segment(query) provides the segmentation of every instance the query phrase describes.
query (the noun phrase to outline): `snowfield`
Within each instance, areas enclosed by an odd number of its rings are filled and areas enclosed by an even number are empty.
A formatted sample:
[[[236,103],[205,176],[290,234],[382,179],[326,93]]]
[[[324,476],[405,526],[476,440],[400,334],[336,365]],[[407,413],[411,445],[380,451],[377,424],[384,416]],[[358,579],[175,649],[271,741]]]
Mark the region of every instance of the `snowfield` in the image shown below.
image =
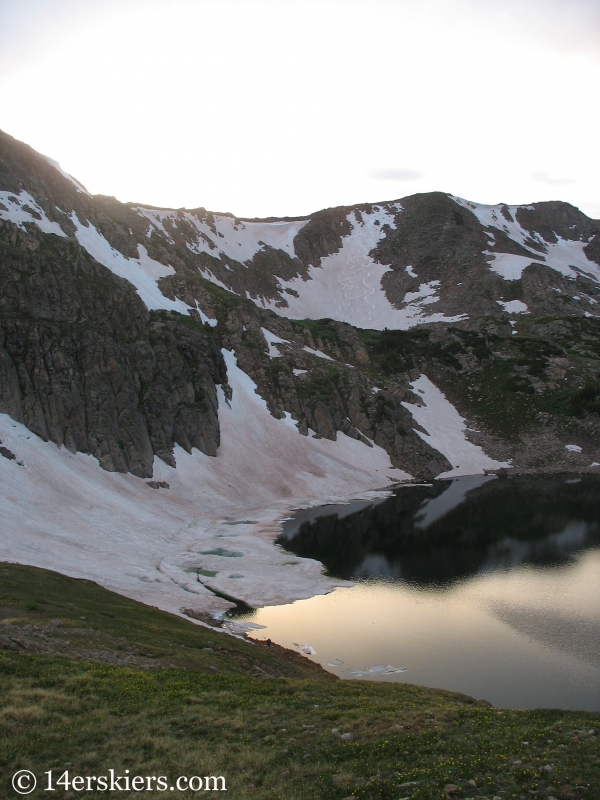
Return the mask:
[[[146,482],[131,475],[105,472],[93,457],[48,444],[6,415],[0,415],[0,440],[16,457],[16,461],[0,457],[0,478],[3,488],[0,498],[0,559],[57,570],[67,575],[93,580],[112,590],[177,614],[186,607],[205,612],[222,612],[232,605],[211,592],[208,586],[253,605],[278,604],[331,591],[338,584],[322,575],[319,562],[291,557],[272,545],[280,529],[278,522],[294,508],[344,501],[348,497],[378,497],[382,493],[374,490],[411,477],[392,467],[387,453],[377,446],[369,447],[338,432],[337,442],[301,436],[289,415],[281,421],[272,417],[250,378],[238,368],[234,354],[224,350],[233,395],[230,406],[219,388],[219,415],[222,443],[216,458],[175,447],[176,469],[155,458],[154,481],[166,481],[171,488],[151,489]],[[218,573],[212,578],[196,574],[197,568]]]
[[[308,224],[308,220],[269,222],[243,222],[232,217],[223,215],[211,215],[212,224],[202,219],[193,211],[179,212],[138,207],[133,209],[144,217],[173,244],[173,238],[164,225],[177,228],[180,220],[184,220],[194,228],[197,234],[195,241],[187,243],[188,248],[194,253],[205,253],[218,258],[223,254],[229,258],[242,263],[249,261],[260,251],[267,247],[284,251],[291,257],[295,257],[294,238],[303,227]]]
[[[390,303],[381,285],[382,278],[391,268],[374,262],[369,254],[385,235],[384,226],[395,229],[394,214],[376,205],[371,213],[350,213],[347,218],[353,231],[342,239],[342,246],[338,252],[321,259],[320,267],[310,267],[307,279],[300,277],[287,281],[279,278],[280,288],[294,291],[298,296],[284,294],[288,307],[279,307],[274,300],[261,302],[263,306],[282,316],[292,319],[333,319],[361,328],[381,330],[385,328],[404,330],[428,322],[453,322],[465,319],[466,315],[447,317],[441,313],[426,314],[424,307],[437,301],[436,291],[437,281],[421,285],[418,292],[406,293],[403,308],[397,308]]]
[[[466,427],[465,421],[445,396],[424,374],[410,385],[416,394],[420,395],[424,404],[420,405],[402,402],[420,426],[426,430],[426,434],[416,429],[417,434],[433,448],[444,455],[452,465],[453,469],[439,475],[438,479],[468,475],[476,475],[488,470],[511,467],[508,462],[498,462],[488,457],[481,448],[467,440],[465,435]]]
[[[34,223],[43,233],[53,233],[66,239],[66,235],[58,223],[49,220],[45,212],[28,192],[23,190],[18,194],[4,191],[0,191],[0,218],[16,224],[20,229],[24,229],[24,223]]]
[[[184,609],[219,614],[232,605],[210,590],[241,599],[251,606],[279,604],[327,592],[344,583],[325,578],[317,561],[289,556],[272,544],[281,529],[279,522],[294,509],[358,499],[382,498],[394,482],[410,480],[408,473],[393,468],[386,452],[377,446],[369,447],[338,432],[336,441],[301,436],[289,414],[280,421],[271,416],[253,381],[238,366],[233,352],[223,351],[233,395],[230,404],[218,386],[221,445],[216,458],[175,447],[176,469],[155,458],[153,481],[166,481],[170,488],[155,489],[133,475],[105,472],[93,457],[45,442],[6,415],[0,415],[0,440],[16,457],[16,461],[0,457],[0,478],[4,490],[0,496],[0,559],[57,570],[70,576],[93,580],[113,591],[181,615]],[[509,465],[490,459],[480,448],[465,440],[465,422],[444,396],[424,375],[412,384],[425,405],[403,403],[428,434],[418,434],[450,459],[453,469],[441,477],[475,474]]]
[[[516,216],[519,208],[533,208],[529,206],[507,206],[512,221],[507,220],[502,213],[502,205],[488,205],[473,203],[464,199],[449,195],[456,203],[473,213],[484,227],[503,231],[507,236],[530,252],[531,257],[502,253],[483,252],[488,258],[491,269],[506,280],[517,280],[521,278],[523,270],[534,262],[545,265],[566,277],[575,279],[580,272],[600,282],[600,267],[594,262],[589,260],[584,251],[587,241],[573,240],[566,240],[555,234],[557,242],[546,242],[539,233],[531,234],[518,224]],[[533,241],[543,248],[544,253],[532,247]],[[491,239],[495,239],[493,233],[488,232]],[[494,245],[494,241],[488,241],[490,247]]]
[[[180,299],[171,300],[163,295],[156,282],[161,278],[176,274],[173,267],[164,265],[150,258],[144,245],[138,244],[139,259],[127,258],[111,246],[104,236],[89,221],[87,226],[79,221],[76,213],[72,212],[70,217],[76,228],[76,238],[80,245],[97,261],[118,276],[127,280],[135,287],[138,294],[149,310],[163,309],[176,311],[182,314],[189,314],[190,307]]]

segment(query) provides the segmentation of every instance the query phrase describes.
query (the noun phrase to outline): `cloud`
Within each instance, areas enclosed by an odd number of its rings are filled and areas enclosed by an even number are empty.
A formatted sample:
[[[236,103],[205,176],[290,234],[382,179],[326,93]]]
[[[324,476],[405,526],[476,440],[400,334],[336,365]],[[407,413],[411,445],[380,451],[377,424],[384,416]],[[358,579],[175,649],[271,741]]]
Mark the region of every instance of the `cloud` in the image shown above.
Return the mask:
[[[415,170],[405,169],[381,169],[377,170],[372,170],[369,176],[376,180],[393,181],[408,181],[417,180],[425,177],[423,173]]]
[[[537,181],[552,186],[570,185],[576,183],[574,179],[559,178],[551,176],[548,172],[542,171],[537,171],[532,174],[532,178]]]

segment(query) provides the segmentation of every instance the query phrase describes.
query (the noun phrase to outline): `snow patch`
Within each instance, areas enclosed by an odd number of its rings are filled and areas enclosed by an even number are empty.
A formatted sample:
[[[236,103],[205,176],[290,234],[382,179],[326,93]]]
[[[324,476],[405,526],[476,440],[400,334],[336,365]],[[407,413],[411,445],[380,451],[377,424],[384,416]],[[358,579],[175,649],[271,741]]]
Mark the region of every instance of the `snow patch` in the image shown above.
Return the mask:
[[[200,316],[201,320],[203,324],[207,324],[211,327],[216,327],[218,323],[218,320],[213,318],[208,317],[202,310],[199,305],[196,299],[196,309]]]
[[[385,675],[405,672],[407,668],[401,668],[390,665],[374,665],[376,666],[369,667],[363,670],[357,669],[346,669],[346,673],[355,677],[368,677],[376,675]]]
[[[517,314],[522,313],[529,313],[527,305],[523,302],[519,300],[514,300],[505,302],[498,299],[497,303],[502,306],[507,313]]]
[[[70,217],[76,228],[76,238],[80,245],[98,262],[120,277],[128,281],[135,287],[138,294],[149,310],[163,309],[176,311],[189,316],[190,307],[179,299],[171,300],[163,295],[157,284],[158,279],[175,274],[173,266],[166,266],[152,259],[143,245],[138,244],[139,259],[127,258],[111,246],[104,236],[90,223],[86,226],[79,221],[76,212],[72,212]]]
[[[511,466],[506,462],[498,462],[487,456],[482,448],[468,441],[465,436],[466,422],[445,396],[424,374],[409,385],[420,394],[424,405],[411,404],[403,401],[402,405],[409,410],[416,422],[428,432],[426,433],[415,429],[418,435],[433,448],[445,456],[454,468],[436,477],[441,478],[480,474],[487,470],[492,470]]]
[[[574,444],[568,444],[564,447],[570,452],[582,453],[582,447],[579,446]]]
[[[206,280],[233,294],[239,294],[233,291],[230,287],[226,286],[222,281],[215,276],[210,269],[202,270],[199,269],[199,274]]]
[[[408,293],[405,299],[407,305],[401,309],[393,307],[380,284],[384,275],[391,271],[390,267],[374,262],[369,254],[381,239],[385,237],[385,226],[395,230],[394,215],[382,206],[374,206],[371,212],[352,212],[346,217],[352,228],[351,233],[344,237],[339,251],[322,259],[319,267],[309,268],[308,279],[299,276],[288,281],[279,278],[281,286],[292,290],[299,296],[286,296],[287,308],[277,306],[273,299],[263,305],[280,315],[293,319],[319,319],[328,318],[348,323],[356,327],[381,330],[385,328],[405,330],[427,322],[455,322],[467,318],[465,314],[447,318],[441,313],[425,316],[423,306],[436,302],[434,286],[440,283],[422,284],[418,292]]]
[[[314,356],[331,361],[335,361],[330,356],[326,354],[322,351],[318,349],[313,349],[305,345],[302,349],[306,352]]]
[[[490,253],[484,250],[484,254],[492,259],[488,261],[491,270],[497,273],[505,280],[511,281],[520,279],[525,268],[535,263],[540,264],[545,264],[538,258],[537,262],[534,257],[527,257],[513,254],[501,253]]]
[[[271,359],[281,357],[281,354],[275,345],[282,344],[289,344],[289,340],[284,340],[277,336],[271,332],[264,328],[260,328],[266,341],[269,349],[269,356]]]
[[[200,218],[195,212],[160,210],[141,207],[134,209],[145,217],[173,243],[172,237],[165,227],[165,222],[169,222],[171,226],[176,226],[178,222],[185,221],[194,228],[197,234],[195,241],[186,244],[193,253],[206,253],[219,259],[223,255],[230,259],[243,263],[251,261],[255,255],[266,247],[282,250],[295,259],[294,240],[299,231],[308,224],[308,220],[268,222],[243,222],[232,217],[223,215],[211,215],[206,218]]]
[[[301,369],[292,369],[294,376],[299,376],[307,373],[308,371],[309,370]]]
[[[48,219],[45,212],[28,192],[24,190],[17,194],[5,191],[0,191],[0,218],[15,224],[21,229],[25,230],[24,223],[34,223],[43,233],[54,234],[66,238],[66,235],[59,224]]]
[[[507,206],[512,221],[506,219],[502,213],[502,205],[489,206],[475,203],[450,195],[455,202],[473,213],[484,227],[493,227],[504,232],[507,236],[530,252],[532,257],[503,253],[491,253],[485,250],[483,254],[490,258],[490,268],[506,280],[519,280],[524,269],[532,263],[541,263],[567,277],[575,278],[582,272],[600,282],[600,266],[587,258],[584,248],[588,245],[585,241],[564,239],[556,234],[557,242],[547,242],[537,233],[530,234],[517,222],[516,215],[519,208],[532,208],[520,206]],[[544,252],[540,252],[531,245],[536,242]]]
[[[429,304],[440,301],[436,295],[437,289],[440,285],[440,280],[433,280],[424,284],[420,284],[418,290],[415,292],[410,292],[406,293],[403,299],[403,303],[409,304],[416,300],[420,301],[419,305],[423,306]]]

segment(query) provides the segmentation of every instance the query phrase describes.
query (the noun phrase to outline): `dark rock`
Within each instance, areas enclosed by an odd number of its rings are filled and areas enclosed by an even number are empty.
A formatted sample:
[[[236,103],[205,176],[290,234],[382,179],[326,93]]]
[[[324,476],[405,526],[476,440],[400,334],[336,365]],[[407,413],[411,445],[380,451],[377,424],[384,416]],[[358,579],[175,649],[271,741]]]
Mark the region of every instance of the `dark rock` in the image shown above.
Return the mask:
[[[3,446],[0,446],[0,455],[10,460],[15,460],[16,456],[7,448]]]

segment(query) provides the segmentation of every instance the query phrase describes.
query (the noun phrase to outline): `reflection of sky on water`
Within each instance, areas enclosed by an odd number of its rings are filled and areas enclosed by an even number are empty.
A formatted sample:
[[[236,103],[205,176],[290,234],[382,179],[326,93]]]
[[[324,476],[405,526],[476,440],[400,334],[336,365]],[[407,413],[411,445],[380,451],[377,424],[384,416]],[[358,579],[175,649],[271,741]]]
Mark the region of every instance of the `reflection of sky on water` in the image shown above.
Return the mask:
[[[341,506],[343,520],[336,516],[337,509],[327,508],[322,518],[314,514],[295,539],[286,538],[285,547],[324,561],[332,573],[357,580],[356,586],[285,606],[260,609],[251,618],[267,628],[254,638],[268,637],[288,647],[292,641],[309,642],[317,652],[311,658],[323,664],[338,660],[345,663],[327,668],[346,679],[377,664],[408,668],[405,673],[379,674],[377,680],[409,682],[459,691],[501,706],[583,708],[600,711],[600,496],[598,479],[555,476],[546,480],[525,476],[504,482],[488,476],[475,476],[426,487],[399,490],[396,497],[377,505]]]
[[[511,571],[481,575],[444,588],[425,588],[387,582],[369,581],[285,606],[261,608],[252,617],[253,621],[268,627],[253,635],[259,639],[268,637],[287,647],[294,641],[311,643],[317,654],[311,658],[323,664],[339,658],[344,664],[328,669],[344,678],[350,678],[346,671],[384,664],[407,668],[407,672],[377,677],[381,680],[407,682],[448,689],[491,701],[494,705],[520,708],[555,707],[600,710],[600,664],[598,658],[598,632],[600,628],[600,549],[580,554],[571,565],[549,568],[522,567]]]

